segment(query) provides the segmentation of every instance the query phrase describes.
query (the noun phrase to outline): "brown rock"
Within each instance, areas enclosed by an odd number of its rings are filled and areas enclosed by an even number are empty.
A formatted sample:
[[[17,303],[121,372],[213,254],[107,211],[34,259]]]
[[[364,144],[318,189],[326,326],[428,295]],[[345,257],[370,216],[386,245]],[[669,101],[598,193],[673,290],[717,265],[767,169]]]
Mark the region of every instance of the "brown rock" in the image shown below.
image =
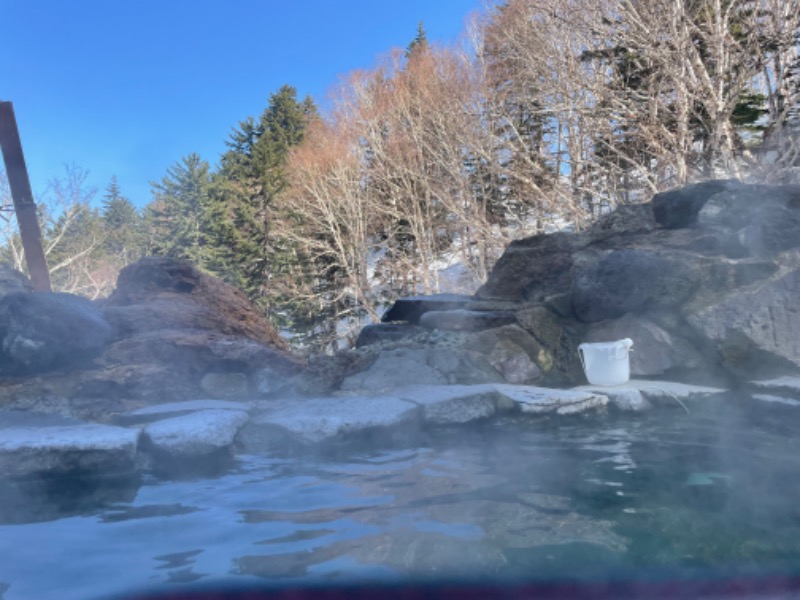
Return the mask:
[[[115,329],[119,337],[165,328],[206,330],[231,336],[239,336],[288,352],[289,347],[287,343],[242,292],[218,279],[204,274],[188,262],[159,257],[148,257],[123,269],[120,273],[116,289],[104,303],[103,310],[105,316]]]

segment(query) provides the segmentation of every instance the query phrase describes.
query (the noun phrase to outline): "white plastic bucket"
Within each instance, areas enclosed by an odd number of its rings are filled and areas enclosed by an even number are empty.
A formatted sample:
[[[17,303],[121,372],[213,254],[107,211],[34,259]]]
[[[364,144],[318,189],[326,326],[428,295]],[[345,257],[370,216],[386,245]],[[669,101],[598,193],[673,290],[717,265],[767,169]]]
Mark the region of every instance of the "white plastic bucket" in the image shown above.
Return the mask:
[[[630,379],[630,368],[629,355],[634,342],[628,338],[624,339],[612,342],[594,343],[581,343],[578,350],[588,382],[593,385],[606,386],[622,385]]]

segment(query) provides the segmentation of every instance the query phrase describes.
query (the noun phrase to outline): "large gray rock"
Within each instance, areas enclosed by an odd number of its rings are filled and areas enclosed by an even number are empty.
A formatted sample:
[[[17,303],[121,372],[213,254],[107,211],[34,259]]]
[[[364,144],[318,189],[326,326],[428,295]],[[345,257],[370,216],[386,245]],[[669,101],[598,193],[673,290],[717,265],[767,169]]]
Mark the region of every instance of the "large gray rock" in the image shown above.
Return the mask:
[[[207,456],[230,451],[237,434],[248,419],[248,413],[244,411],[217,409],[208,409],[168,418],[147,425],[144,429],[144,438],[150,449],[159,455],[177,460],[202,458]]]
[[[715,305],[702,308],[686,318],[699,334],[716,346],[721,363],[730,370],[744,375],[757,376],[765,369],[787,367],[800,367],[800,269],[738,294],[728,296]]]
[[[800,246],[800,186],[735,186],[722,193],[716,194],[706,202],[698,216],[699,226],[724,228],[735,233],[735,237],[749,256],[758,257],[773,257],[779,252]]]
[[[701,274],[686,262],[686,257],[671,256],[663,252],[634,249],[618,249],[607,254],[598,261],[578,270],[572,285],[572,301],[575,314],[579,320],[588,323],[621,317],[630,312],[642,312],[646,310],[677,307],[690,298],[701,279]]]
[[[260,403],[261,413],[254,416],[244,428],[239,441],[245,449],[251,451],[282,444],[287,439],[306,444],[315,444],[339,437],[402,425],[417,421],[420,417],[420,408],[413,403],[391,396],[355,396],[351,397],[304,399],[289,401],[267,401]]]
[[[701,210],[712,196],[726,190],[734,189],[742,184],[735,180],[714,180],[691,185],[657,194],[652,198],[652,209],[656,222],[661,226],[668,229],[672,229],[689,227],[696,223]]]
[[[498,261],[489,276],[488,281],[476,292],[476,297],[488,299],[492,298],[513,301],[543,301],[549,296],[569,291],[571,282],[570,271],[574,263],[573,254],[575,242],[574,237],[567,233],[560,232],[548,235],[539,235],[529,238],[512,242]]]
[[[410,383],[439,385],[446,384],[469,384],[502,381],[502,376],[487,362],[465,350],[445,347],[403,347],[382,352],[372,364],[364,370],[346,377],[343,381],[340,389],[345,391],[368,390],[375,391],[402,386]]]
[[[425,422],[433,424],[460,424],[488,418],[500,411],[509,410],[514,406],[508,399],[498,394],[493,384],[454,386],[414,385],[391,390],[392,395],[409,401],[421,407]]]
[[[205,374],[200,382],[201,389],[211,398],[221,399],[232,398],[241,398],[247,395],[249,390],[248,383],[248,378],[246,374],[238,372],[213,372]]]
[[[0,415],[0,477],[61,476],[77,473],[110,474],[119,475],[134,471],[140,431],[85,422],[79,420],[37,413],[2,411]]]
[[[9,294],[0,300],[0,374],[22,374],[41,373],[56,369],[75,367],[95,358],[105,347],[111,339],[111,328],[95,305],[85,298],[63,293],[34,292]]]

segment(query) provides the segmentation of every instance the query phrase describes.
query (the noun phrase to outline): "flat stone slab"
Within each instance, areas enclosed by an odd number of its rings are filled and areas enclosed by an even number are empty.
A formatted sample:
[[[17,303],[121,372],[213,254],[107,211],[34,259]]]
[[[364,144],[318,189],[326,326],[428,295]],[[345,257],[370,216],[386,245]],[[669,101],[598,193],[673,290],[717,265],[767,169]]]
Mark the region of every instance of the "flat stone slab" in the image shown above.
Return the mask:
[[[724,393],[725,389],[704,386],[700,386],[668,381],[631,380],[624,384],[616,386],[596,386],[590,385],[575,387],[575,391],[585,391],[602,394],[608,397],[612,405],[621,410],[632,411],[646,410],[651,404],[666,404],[684,400],[705,398]]]
[[[62,475],[77,471],[92,471],[116,473],[133,470],[140,432],[120,427],[90,423],[55,415],[24,412],[0,411],[0,476],[20,477],[34,475]]]
[[[498,393],[494,384],[482,385],[413,385],[392,389],[391,394],[421,407],[424,421],[433,424],[460,424],[491,417],[499,410],[510,410],[514,405],[508,399]]]
[[[606,396],[589,391],[567,390],[507,384],[493,384],[494,389],[500,394],[515,403],[523,413],[531,413],[535,414],[554,413],[562,415],[574,414],[608,405],[608,400]]]
[[[173,402],[148,406],[115,416],[115,422],[122,425],[133,425],[147,423],[178,415],[207,410],[230,410],[248,412],[253,408],[254,403],[248,403],[232,401],[208,399],[198,399],[200,400]]]
[[[750,382],[752,386],[759,390],[785,395],[795,399],[800,399],[800,376],[785,376],[768,380],[756,381]]]
[[[144,438],[156,451],[177,459],[200,457],[226,450],[231,448],[240,429],[248,420],[249,416],[247,412],[241,410],[209,409],[169,418],[149,424],[143,430]]]
[[[420,416],[420,408],[413,403],[393,396],[352,396],[346,397],[303,399],[259,403],[261,413],[252,418],[242,432],[240,440],[245,447],[259,447],[265,444],[270,445],[286,436],[303,443],[319,443],[340,436],[381,428],[398,426],[418,420]]]

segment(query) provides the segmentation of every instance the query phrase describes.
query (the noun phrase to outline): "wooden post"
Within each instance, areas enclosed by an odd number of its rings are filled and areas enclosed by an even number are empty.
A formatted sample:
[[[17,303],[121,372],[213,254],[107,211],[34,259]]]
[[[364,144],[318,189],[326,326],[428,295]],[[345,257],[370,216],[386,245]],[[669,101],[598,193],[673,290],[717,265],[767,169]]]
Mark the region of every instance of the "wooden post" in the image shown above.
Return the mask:
[[[12,104],[11,102],[0,101],[0,144],[12,197],[27,266],[33,288],[37,291],[51,291],[51,283],[41,240],[41,234],[27,170]]]

